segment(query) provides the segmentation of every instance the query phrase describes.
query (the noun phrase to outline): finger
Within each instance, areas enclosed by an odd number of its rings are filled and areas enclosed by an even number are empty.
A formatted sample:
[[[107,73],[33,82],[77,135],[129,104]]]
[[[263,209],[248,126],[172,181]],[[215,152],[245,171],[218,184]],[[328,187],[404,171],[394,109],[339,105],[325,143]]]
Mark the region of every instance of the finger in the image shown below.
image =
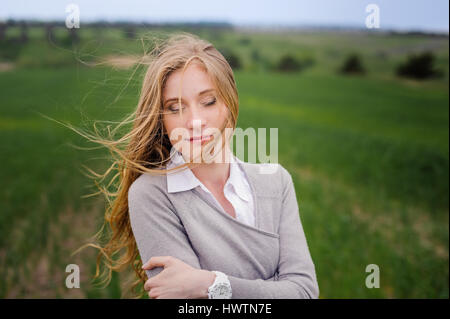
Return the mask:
[[[142,269],[146,269],[147,270],[157,267],[166,267],[170,262],[172,257],[170,256],[153,256],[155,257],[151,257],[142,267]]]
[[[154,288],[152,289],[148,292],[149,298],[153,299],[157,299],[159,296],[160,295],[158,290],[156,289],[158,288]]]
[[[147,269],[148,270],[157,267],[165,267],[168,260],[167,259],[168,256],[153,256],[155,257],[151,257],[142,267],[143,269]]]
[[[159,274],[147,280],[144,285],[144,290],[149,291],[152,289],[153,289],[158,286],[158,279]]]
[[[152,280],[150,279],[146,281],[144,285],[144,290],[149,292],[151,288],[152,288],[154,284]]]

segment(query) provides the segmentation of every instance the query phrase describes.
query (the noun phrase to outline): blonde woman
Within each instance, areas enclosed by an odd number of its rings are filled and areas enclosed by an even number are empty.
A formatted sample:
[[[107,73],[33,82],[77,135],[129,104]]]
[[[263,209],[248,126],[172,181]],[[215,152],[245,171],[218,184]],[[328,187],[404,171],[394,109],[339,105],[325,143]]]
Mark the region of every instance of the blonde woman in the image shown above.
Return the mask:
[[[149,298],[318,298],[319,292],[315,271],[301,223],[293,182],[289,173],[280,165],[270,174],[262,173],[261,165],[242,162],[229,151],[230,130],[236,127],[238,112],[238,95],[232,70],[223,56],[208,42],[187,33],[171,37],[155,50],[144,78],[138,107],[133,116],[133,129],[118,141],[106,143],[119,157],[112,168],[119,170],[117,191],[104,219],[113,230],[109,241],[101,250],[99,257],[105,256],[109,274],[131,264],[138,277],[135,288],[142,282]],[[126,149],[120,150],[120,143],[126,143]],[[120,257],[114,260],[112,256],[120,253]]]

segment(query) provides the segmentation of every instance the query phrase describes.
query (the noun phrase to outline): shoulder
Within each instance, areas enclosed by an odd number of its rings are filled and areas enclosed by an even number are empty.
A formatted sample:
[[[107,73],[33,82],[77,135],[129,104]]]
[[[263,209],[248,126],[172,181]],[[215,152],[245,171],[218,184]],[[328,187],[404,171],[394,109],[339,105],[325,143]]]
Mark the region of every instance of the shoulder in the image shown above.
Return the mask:
[[[154,175],[147,173],[142,173],[130,186],[128,192],[128,198],[129,202],[140,200],[144,198],[153,199],[162,199],[167,196],[167,179],[166,175]]]
[[[145,224],[149,222],[156,223],[170,219],[173,220],[178,220],[178,215],[172,201],[168,195],[167,188],[166,175],[156,175],[146,173],[142,174],[130,185],[127,196],[128,202],[128,211],[133,228],[140,227],[139,224]]]
[[[238,160],[240,164],[247,176],[254,186],[257,192],[262,195],[273,196],[281,195],[284,190],[292,184],[292,176],[284,166],[278,163],[269,164],[261,163],[249,163]]]

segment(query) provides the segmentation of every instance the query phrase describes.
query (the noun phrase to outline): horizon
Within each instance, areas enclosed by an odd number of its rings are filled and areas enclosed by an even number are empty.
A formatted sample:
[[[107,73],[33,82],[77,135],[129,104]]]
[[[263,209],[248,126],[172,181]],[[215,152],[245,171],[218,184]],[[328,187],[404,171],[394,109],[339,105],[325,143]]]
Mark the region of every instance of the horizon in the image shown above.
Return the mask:
[[[411,34],[424,34],[440,36],[450,36],[449,31],[430,30],[422,29],[391,29],[386,27],[382,29],[368,29],[364,27],[353,25],[311,25],[304,24],[290,25],[268,24],[235,24],[225,21],[174,21],[144,22],[128,20],[95,20],[91,21],[85,21],[83,25],[91,26],[97,24],[104,24],[113,27],[120,24],[127,24],[139,27],[150,27],[155,26],[159,27],[172,26],[193,26],[200,25],[206,27],[211,27],[215,25],[224,25],[217,28],[230,27],[240,30],[265,31],[271,32],[284,31],[290,32],[302,31],[315,32],[327,31],[334,32],[358,32],[377,33],[381,34],[388,33]],[[7,23],[10,21],[15,23],[46,24],[54,24],[64,26],[64,21],[55,20],[21,19],[15,19],[1,20],[0,18],[0,23]]]
[[[365,19],[368,14],[364,11],[368,4],[374,3],[378,5],[380,10],[380,28],[375,31],[392,31],[438,33],[449,33],[449,2],[445,0],[439,0],[433,1],[433,6],[429,6],[429,1],[423,0],[408,1],[400,0],[394,2],[386,0],[371,1],[357,0],[348,0],[338,3],[331,0],[319,0],[312,2],[283,0],[262,2],[250,1],[241,3],[236,0],[230,0],[225,4],[199,0],[186,3],[182,1],[174,1],[167,5],[159,0],[148,1],[130,0],[125,3],[117,1],[98,1],[93,3],[86,0],[62,2],[54,0],[49,0],[37,3],[20,0],[14,1],[10,0],[3,3],[0,12],[0,21],[6,21],[10,19],[17,21],[25,20],[42,22],[65,21],[67,14],[65,10],[68,4],[73,3],[80,7],[80,24],[98,22],[117,23],[124,22],[140,24],[201,24],[208,23],[213,24],[222,23],[244,28],[262,28],[299,29],[303,28],[326,29],[365,29]]]

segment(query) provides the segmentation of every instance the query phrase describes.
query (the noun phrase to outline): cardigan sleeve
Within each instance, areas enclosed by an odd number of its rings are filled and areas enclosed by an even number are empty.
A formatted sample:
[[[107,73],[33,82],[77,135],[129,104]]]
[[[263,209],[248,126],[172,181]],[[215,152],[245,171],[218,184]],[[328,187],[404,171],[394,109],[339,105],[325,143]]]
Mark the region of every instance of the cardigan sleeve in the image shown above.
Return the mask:
[[[193,250],[186,232],[182,223],[171,204],[169,200],[165,197],[163,192],[156,187],[149,187],[150,185],[144,185],[138,182],[133,183],[128,192],[128,201],[130,220],[131,226],[142,261],[144,263],[154,256],[172,256],[179,259],[195,268],[200,269],[200,264],[197,256]],[[164,269],[161,267],[157,267],[146,271],[148,278],[155,276]]]
[[[280,236],[280,257],[277,274],[268,279],[245,279],[228,275],[232,290],[232,299],[246,298],[253,299],[287,298],[317,298],[319,293],[313,265],[308,249],[300,220],[295,192],[292,179],[287,171],[283,167],[283,207],[280,218],[279,232]],[[170,201],[165,195],[163,190],[143,184],[133,183],[128,192],[128,201],[131,227],[143,262],[147,261],[153,256],[172,256],[179,259],[197,269],[201,268],[199,260],[191,244],[183,225]],[[160,266],[146,271],[148,278],[153,277],[163,270]]]
[[[258,279],[254,280],[243,279],[238,277],[228,276],[232,287],[232,298],[247,298],[264,299],[279,298],[283,299],[298,298],[304,299],[313,298],[318,298],[319,294],[319,287],[317,282],[314,263],[311,258],[306,239],[301,222],[295,190],[291,175],[280,165],[282,173],[283,195],[282,212],[281,212],[279,228],[280,242],[280,256],[277,275],[275,281]]]

